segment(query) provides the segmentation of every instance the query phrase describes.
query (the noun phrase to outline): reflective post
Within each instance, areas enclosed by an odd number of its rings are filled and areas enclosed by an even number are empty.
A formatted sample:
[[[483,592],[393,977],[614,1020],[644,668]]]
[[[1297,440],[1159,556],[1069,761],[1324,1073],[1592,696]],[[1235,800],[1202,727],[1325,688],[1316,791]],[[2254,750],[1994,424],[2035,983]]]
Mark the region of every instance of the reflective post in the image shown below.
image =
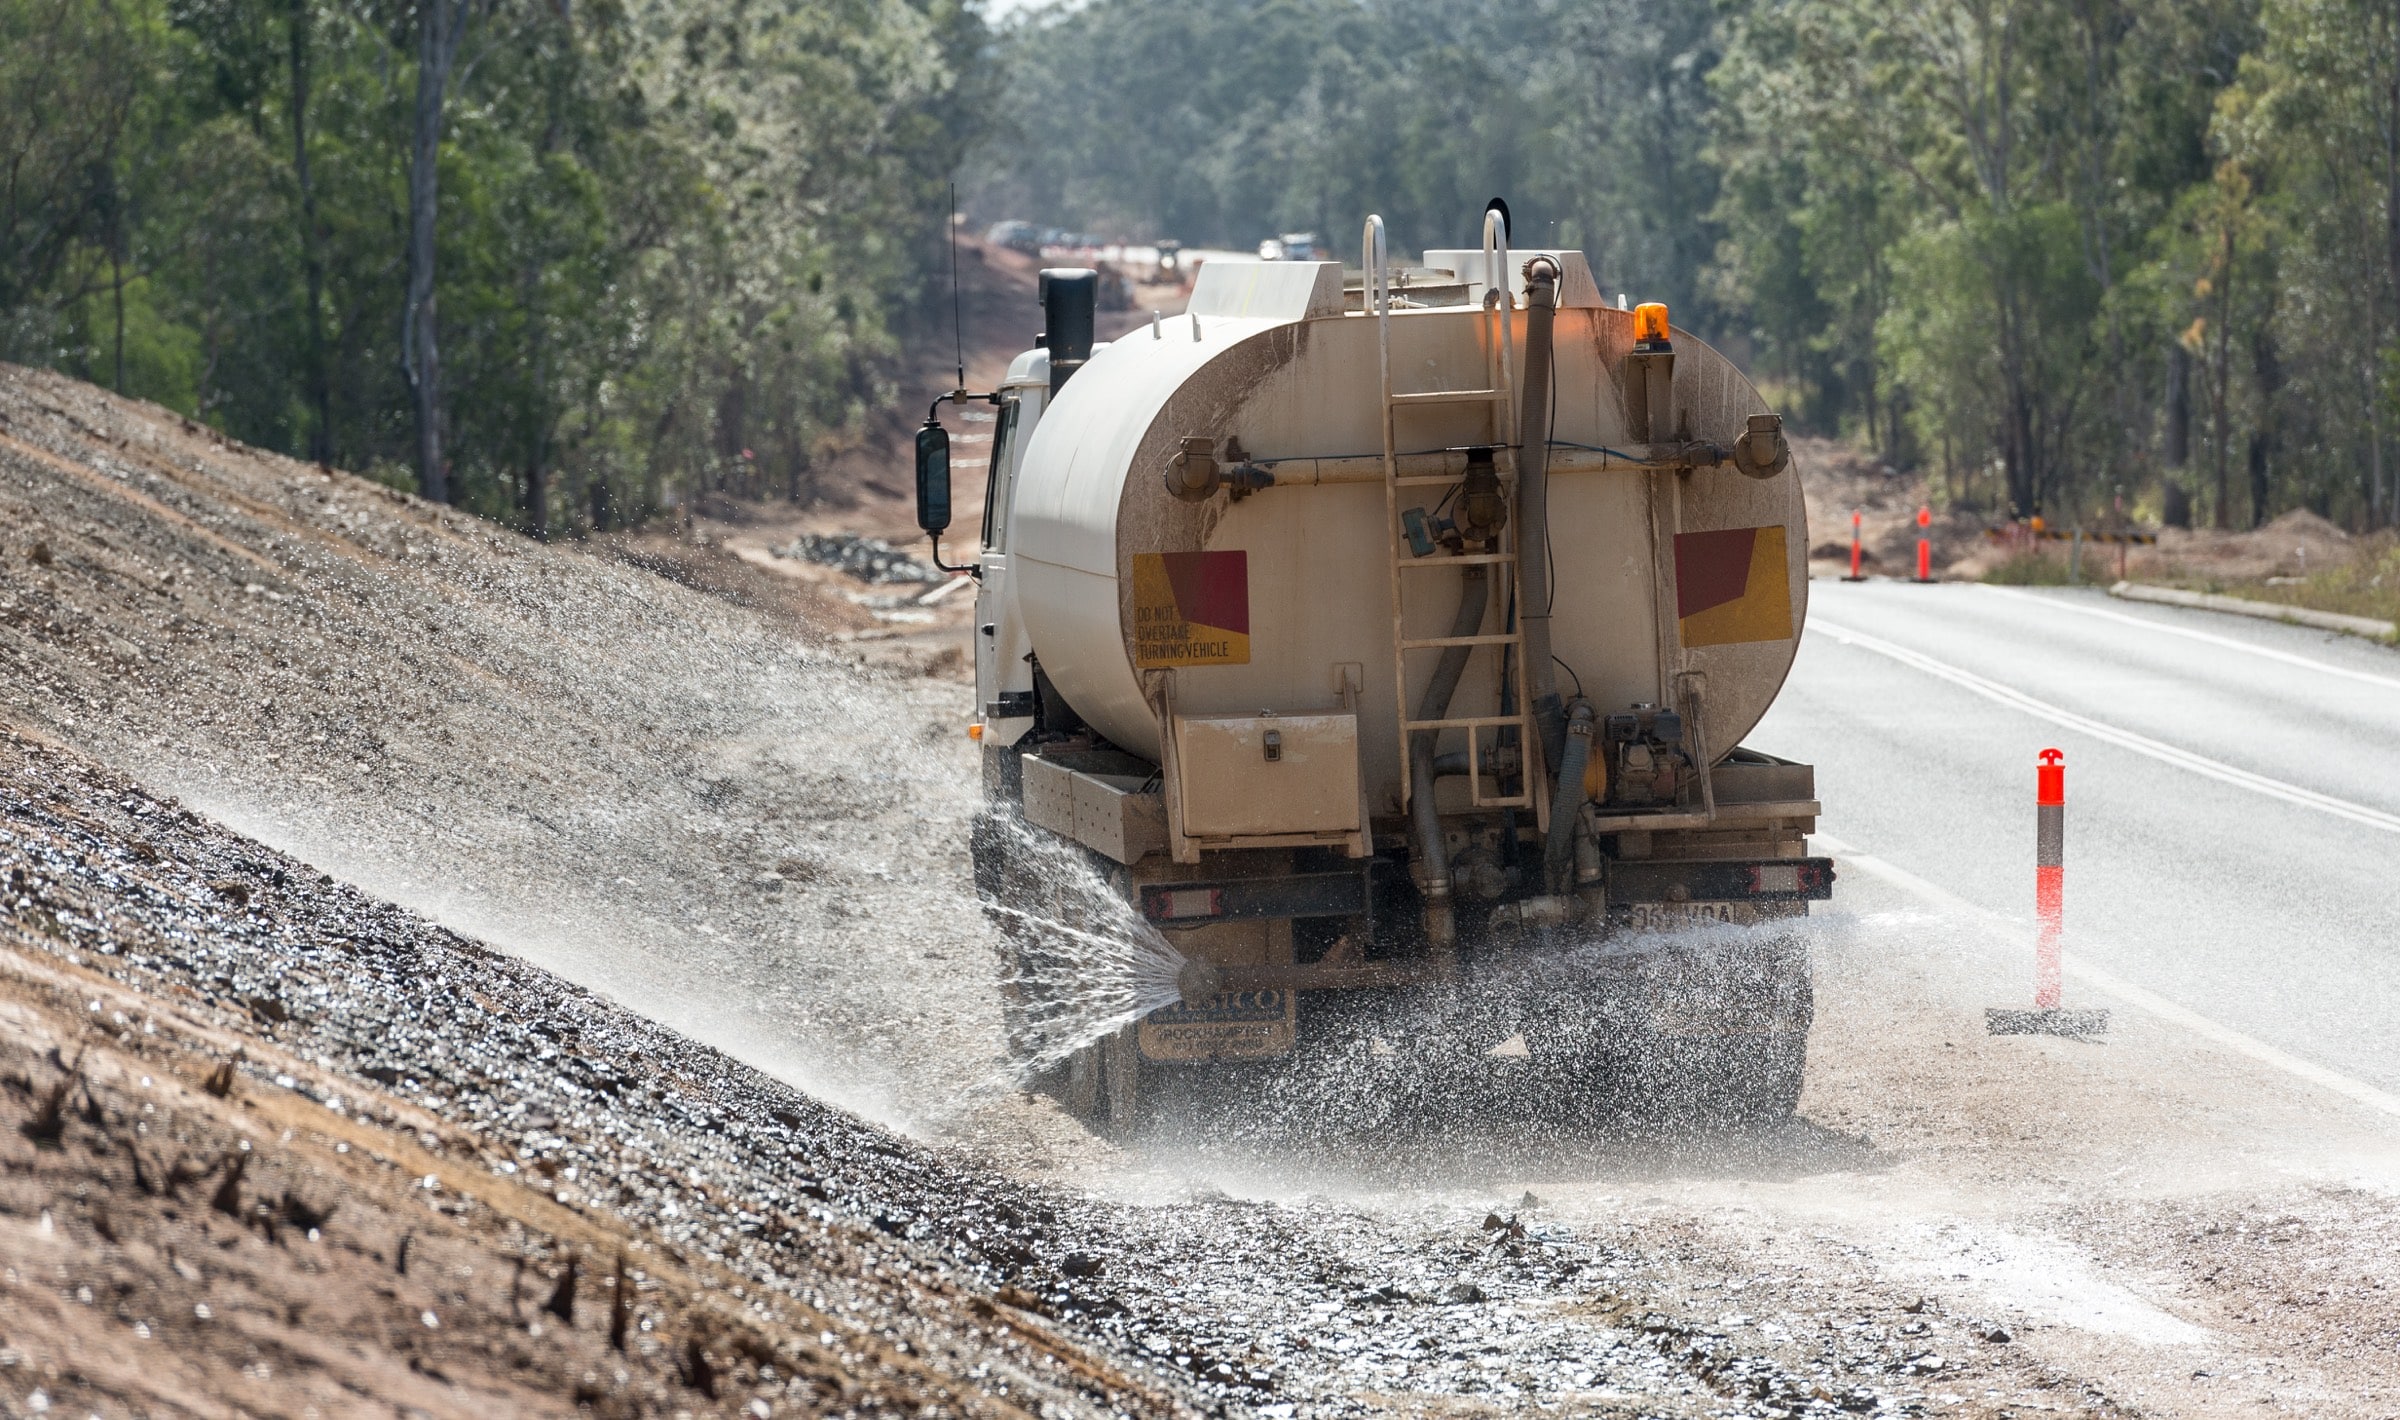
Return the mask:
[[[2055,747],[2042,749],[2037,756],[2035,991],[2033,1009],[1993,1008],[1986,1011],[1988,1031],[1995,1035],[2047,1035],[2086,1039],[2106,1034],[2108,1011],[2095,1009],[2067,1009],[2062,1006],[2063,938],[2064,754]]]
[[[2045,748],[2037,758],[2037,824],[2036,905],[2037,927],[2035,1004],[2038,1009],[2053,1010],[2060,1006],[2062,982],[2064,787],[2063,752],[2055,748]]]

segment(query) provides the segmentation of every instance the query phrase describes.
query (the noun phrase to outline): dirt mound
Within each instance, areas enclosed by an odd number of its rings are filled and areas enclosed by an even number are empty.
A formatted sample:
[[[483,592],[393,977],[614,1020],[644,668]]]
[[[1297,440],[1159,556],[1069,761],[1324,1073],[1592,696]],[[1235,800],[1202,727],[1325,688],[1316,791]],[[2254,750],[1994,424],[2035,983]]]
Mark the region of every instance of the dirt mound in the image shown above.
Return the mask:
[[[2143,549],[2135,554],[2128,575],[2140,580],[2218,579],[2234,582],[2280,576],[2302,577],[2349,561],[2355,540],[2338,526],[2306,509],[2294,509],[2253,530],[2233,531],[2167,529],[2155,549]]]
[[[1808,511],[1812,575],[1836,576],[1848,573],[1853,513],[1858,514],[1863,570],[1869,576],[1913,576],[1915,568],[1918,509],[1929,505],[1931,486],[1925,474],[1898,471],[1844,441],[1797,435],[1792,441]],[[2156,545],[2127,548],[2121,574],[2131,579],[2222,590],[2276,578],[2306,578],[2349,564],[2359,552],[2358,540],[2314,512],[2297,508],[2254,530],[2170,529],[2160,531]],[[1994,520],[1981,515],[1937,510],[1924,536],[1930,537],[1936,577],[1972,579],[1998,575],[2010,580],[2065,581],[2071,553],[2066,542],[2043,542],[2030,568],[2024,546],[1993,537]],[[2083,579],[2104,582],[2120,575],[2118,549],[2095,539],[2085,545]]]
[[[1808,517],[1812,576],[1847,575],[1855,513],[1862,547],[1861,571],[1868,576],[1913,576],[1916,567],[1917,512],[1928,503],[1928,483],[1921,474],[1900,471],[1844,441],[1813,436],[1795,436],[1791,442],[1801,477]],[[1975,555],[1983,545],[1983,524],[1978,518],[1947,511],[1936,513],[1925,535],[1931,537],[1936,576],[1955,575],[1952,567]]]

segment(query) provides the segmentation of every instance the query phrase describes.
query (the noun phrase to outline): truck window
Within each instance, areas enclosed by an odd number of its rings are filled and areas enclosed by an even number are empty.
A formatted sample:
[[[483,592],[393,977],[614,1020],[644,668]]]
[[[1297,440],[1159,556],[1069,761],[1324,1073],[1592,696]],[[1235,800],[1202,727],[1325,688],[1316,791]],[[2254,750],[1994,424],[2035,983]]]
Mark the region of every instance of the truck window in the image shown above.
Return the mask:
[[[1002,401],[989,454],[981,539],[986,550],[998,550],[1001,538],[1005,537],[1005,522],[1000,513],[1006,483],[1005,468],[1010,455],[1010,444],[1019,408],[1019,398],[1011,394]]]

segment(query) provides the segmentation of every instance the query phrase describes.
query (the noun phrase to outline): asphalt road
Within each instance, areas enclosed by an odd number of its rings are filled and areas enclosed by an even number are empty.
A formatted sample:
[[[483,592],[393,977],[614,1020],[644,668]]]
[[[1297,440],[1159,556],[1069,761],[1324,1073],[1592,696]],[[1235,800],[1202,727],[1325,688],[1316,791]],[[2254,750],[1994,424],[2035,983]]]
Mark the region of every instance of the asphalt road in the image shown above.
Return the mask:
[[[2400,1090],[2400,653],[2347,637],[2218,614],[2114,601],[2096,590],[1818,581],[1812,585],[1809,629],[1786,690],[1748,743],[1817,765],[1827,839],[1933,885],[1920,899],[1958,901],[2025,925],[2024,988],[2030,997],[2036,754],[2049,745],[2065,751],[2067,767],[2066,919],[2069,956],[2268,1046],[2384,1091]],[[1893,873],[1870,887],[1855,866],[1838,889],[1888,897]],[[1946,951],[1957,924],[1927,918],[1928,951]],[[2119,1005],[2071,976],[2067,1004]]]

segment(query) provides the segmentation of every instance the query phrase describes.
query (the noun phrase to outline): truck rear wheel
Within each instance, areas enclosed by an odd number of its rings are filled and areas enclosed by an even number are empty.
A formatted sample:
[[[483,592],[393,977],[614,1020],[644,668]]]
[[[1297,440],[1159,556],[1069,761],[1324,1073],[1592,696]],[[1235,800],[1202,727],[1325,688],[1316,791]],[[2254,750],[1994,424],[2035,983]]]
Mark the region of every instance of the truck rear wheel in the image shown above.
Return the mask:
[[[1136,1026],[1129,1026],[1077,1050],[1068,1058],[1055,1093],[1069,1112],[1100,1133],[1112,1138],[1126,1138],[1144,1121],[1150,1101],[1145,1085],[1143,1064],[1135,1037]]]

